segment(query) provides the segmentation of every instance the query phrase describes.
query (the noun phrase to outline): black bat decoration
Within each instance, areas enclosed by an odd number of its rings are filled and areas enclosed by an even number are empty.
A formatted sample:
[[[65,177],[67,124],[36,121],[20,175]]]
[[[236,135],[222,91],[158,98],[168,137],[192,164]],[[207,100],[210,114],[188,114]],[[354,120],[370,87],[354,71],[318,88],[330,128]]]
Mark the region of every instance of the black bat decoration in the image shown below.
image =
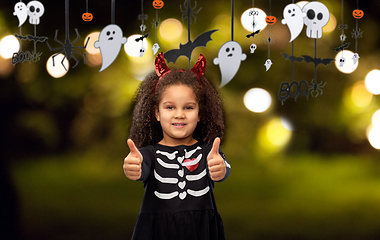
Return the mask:
[[[287,55],[289,54],[283,53],[282,53],[285,59],[290,60],[293,62],[295,61],[299,62],[299,63],[303,61],[303,58],[301,57],[296,57],[292,55],[292,56]]]
[[[143,39],[148,37],[149,35],[149,33],[146,34],[140,37],[135,39],[136,42],[142,41]]]
[[[351,44],[349,43],[347,43],[343,45],[334,49],[336,50],[334,51],[338,52],[343,50],[347,48],[349,48],[347,47]]]
[[[198,36],[194,41],[189,40],[186,44],[182,45],[181,43],[179,49],[174,49],[170,50],[165,53],[164,52],[164,57],[167,61],[168,63],[173,62],[174,64],[181,55],[188,57],[190,59],[191,59],[191,55],[193,50],[197,47],[203,46],[205,47],[208,42],[212,40],[210,35],[217,31],[219,30],[217,29],[213,30],[211,30],[203,33]]]
[[[27,37],[26,36],[22,36],[17,34],[14,34],[16,38],[20,39],[21,40],[27,40]]]
[[[321,64],[321,63],[325,65],[329,64],[333,61],[335,61],[335,59],[333,58],[323,58],[325,59],[318,58],[314,58],[310,56],[306,55],[301,55],[307,63],[310,63],[311,62],[315,64],[315,68],[316,67],[320,64]]]
[[[253,32],[250,34],[246,35],[247,38],[253,37],[261,31],[259,30],[255,31],[257,32]]]
[[[29,39],[28,40],[36,42],[43,42],[47,39],[49,38],[43,36],[43,37],[28,35],[25,36]]]

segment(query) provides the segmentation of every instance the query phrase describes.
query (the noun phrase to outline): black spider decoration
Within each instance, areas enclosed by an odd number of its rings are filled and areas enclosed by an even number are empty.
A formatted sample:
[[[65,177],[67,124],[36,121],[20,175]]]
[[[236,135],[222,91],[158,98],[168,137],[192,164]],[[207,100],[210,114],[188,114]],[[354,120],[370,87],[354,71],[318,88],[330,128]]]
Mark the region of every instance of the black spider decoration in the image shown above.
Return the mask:
[[[182,15],[182,21],[184,22],[185,19],[189,17],[188,22],[191,23],[192,23],[192,16],[194,19],[194,23],[196,23],[196,18],[195,14],[198,14],[202,7],[197,10],[198,11],[192,11],[197,7],[197,3],[195,0],[195,4],[193,8],[190,7],[190,4],[187,4],[187,1],[189,0],[185,0],[184,7],[186,9],[182,10],[182,6],[180,4],[180,9],[183,14]]]
[[[47,40],[46,42],[48,46],[51,51],[62,50],[52,56],[53,64],[53,66],[55,66],[55,62],[54,58],[59,54],[61,53],[65,53],[64,57],[61,62],[62,65],[66,71],[68,71],[67,70],[63,63],[65,58],[70,61],[71,57],[75,59],[76,63],[72,68],[74,68],[79,62],[79,60],[75,57],[73,53],[75,53],[83,55],[85,65],[86,63],[86,55],[87,54],[76,51],[75,49],[85,49],[90,39],[90,37],[88,37],[84,46],[82,47],[75,47],[74,45],[80,38],[79,32],[78,31],[76,27],[75,30],[77,37],[73,42],[70,42],[69,31],[69,0],[65,0],[65,17],[66,23],[65,21],[66,31],[66,37],[64,43],[58,40],[57,36],[58,34],[58,30],[56,30],[54,40],[63,46],[56,48],[52,48],[48,42]]]

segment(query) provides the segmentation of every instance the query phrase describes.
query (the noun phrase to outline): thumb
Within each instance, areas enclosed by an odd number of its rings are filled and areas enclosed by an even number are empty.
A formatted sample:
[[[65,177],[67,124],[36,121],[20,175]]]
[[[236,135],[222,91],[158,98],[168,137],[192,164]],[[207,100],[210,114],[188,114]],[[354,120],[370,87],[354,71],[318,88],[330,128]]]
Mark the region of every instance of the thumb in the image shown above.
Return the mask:
[[[217,137],[216,139],[215,137],[212,148],[210,152],[210,156],[211,154],[214,155],[218,155],[219,153],[219,149],[220,143],[221,141],[219,137]]]
[[[133,141],[134,140],[128,139],[127,142],[128,146],[130,150],[130,153],[134,155],[140,155],[140,153],[136,146],[135,145]]]

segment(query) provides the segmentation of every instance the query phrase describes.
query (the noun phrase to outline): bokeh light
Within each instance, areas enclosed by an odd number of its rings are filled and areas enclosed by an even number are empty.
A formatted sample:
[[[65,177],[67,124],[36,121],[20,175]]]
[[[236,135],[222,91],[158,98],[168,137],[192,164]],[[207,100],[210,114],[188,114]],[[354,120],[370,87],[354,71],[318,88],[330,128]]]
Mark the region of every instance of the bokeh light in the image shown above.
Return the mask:
[[[53,58],[52,60],[53,55],[49,57],[48,62],[47,60],[46,67],[48,72],[51,76],[55,78],[59,78],[65,75],[67,72],[61,63],[64,56],[63,54],[58,54],[58,55],[54,57],[54,61],[55,65],[53,67]],[[69,70],[69,63],[66,57],[63,62],[63,63],[67,70],[68,68]]]
[[[378,126],[374,126],[369,130],[368,139],[368,140],[372,147],[374,147],[376,149],[380,149],[380,127]]]
[[[284,127],[289,130],[292,131],[294,130],[293,126],[289,120],[282,116],[280,119],[281,122]]]
[[[144,48],[146,53],[148,47],[148,43],[145,37],[142,42],[141,44],[141,41],[136,41],[136,39],[141,37],[143,36],[139,34],[135,34],[128,37],[128,40],[126,44],[124,44],[124,49],[127,54],[128,55],[132,57],[140,57],[140,52],[142,48]]]
[[[374,69],[367,74],[365,78],[365,86],[368,91],[373,94],[376,95],[380,94],[380,70],[376,69]]]
[[[250,32],[254,32],[258,30],[262,31],[267,25],[265,18],[267,17],[266,13],[262,10],[258,8],[250,8],[243,12],[243,14],[241,16],[241,23],[244,28],[245,29]],[[256,24],[253,28],[253,16]],[[254,16],[252,15],[255,14]]]
[[[292,132],[283,126],[283,125],[280,118],[275,118],[270,121],[262,128],[259,130],[258,135],[258,142],[260,146],[262,149],[275,152],[284,148],[289,142],[291,138],[292,134]]]
[[[354,62],[352,58],[353,58],[354,54],[352,51],[348,50],[344,50],[337,53],[337,55],[335,57],[335,64],[337,69],[342,72],[347,74],[351,73],[357,69],[359,63],[359,59],[355,64]],[[344,59],[345,63],[341,65],[341,59]]]
[[[164,40],[169,41],[173,41],[177,40],[181,37],[183,30],[183,28],[181,23],[179,20],[171,18],[164,20],[161,24],[159,30],[160,35]]]
[[[337,22],[336,18],[335,17],[332,13],[330,13],[330,17],[328,23],[324,26],[322,30],[324,31],[322,32],[331,32],[336,28]]]
[[[372,121],[371,121],[373,126],[376,127],[380,127],[380,109],[378,110],[374,113],[372,117]]]
[[[369,93],[366,89],[365,84],[364,86],[364,81],[360,81],[356,83],[355,84],[352,88],[351,93],[351,97],[352,101],[356,106],[360,108],[364,108],[368,106],[371,102],[373,97],[373,95]]]
[[[12,58],[13,54],[14,53],[18,52],[20,48],[20,46],[19,42],[16,37],[12,35],[10,35],[3,37],[0,41],[0,56],[5,59],[9,59]]]
[[[266,111],[270,106],[272,102],[271,96],[270,95],[266,90],[259,88],[254,88],[252,89],[251,89],[245,94],[244,99],[244,103],[245,105],[250,111],[260,113]]]
[[[90,33],[84,40],[84,45],[89,37],[90,37],[90,39],[87,45],[86,50],[88,53],[92,54],[96,54],[100,53],[100,51],[99,49],[94,47],[95,40],[96,41],[98,41],[98,39],[100,32],[92,32],[94,33]]]

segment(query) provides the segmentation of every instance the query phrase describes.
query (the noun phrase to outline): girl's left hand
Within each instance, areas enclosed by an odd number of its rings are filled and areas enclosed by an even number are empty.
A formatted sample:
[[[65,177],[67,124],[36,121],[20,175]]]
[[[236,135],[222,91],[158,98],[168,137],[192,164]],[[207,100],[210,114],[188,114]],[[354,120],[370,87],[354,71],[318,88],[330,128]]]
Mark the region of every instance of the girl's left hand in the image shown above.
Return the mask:
[[[213,181],[219,181],[223,179],[226,173],[226,166],[224,160],[220,154],[219,155],[220,138],[216,137],[213,143],[213,144],[212,148],[207,157],[207,161],[209,170],[210,176]]]

